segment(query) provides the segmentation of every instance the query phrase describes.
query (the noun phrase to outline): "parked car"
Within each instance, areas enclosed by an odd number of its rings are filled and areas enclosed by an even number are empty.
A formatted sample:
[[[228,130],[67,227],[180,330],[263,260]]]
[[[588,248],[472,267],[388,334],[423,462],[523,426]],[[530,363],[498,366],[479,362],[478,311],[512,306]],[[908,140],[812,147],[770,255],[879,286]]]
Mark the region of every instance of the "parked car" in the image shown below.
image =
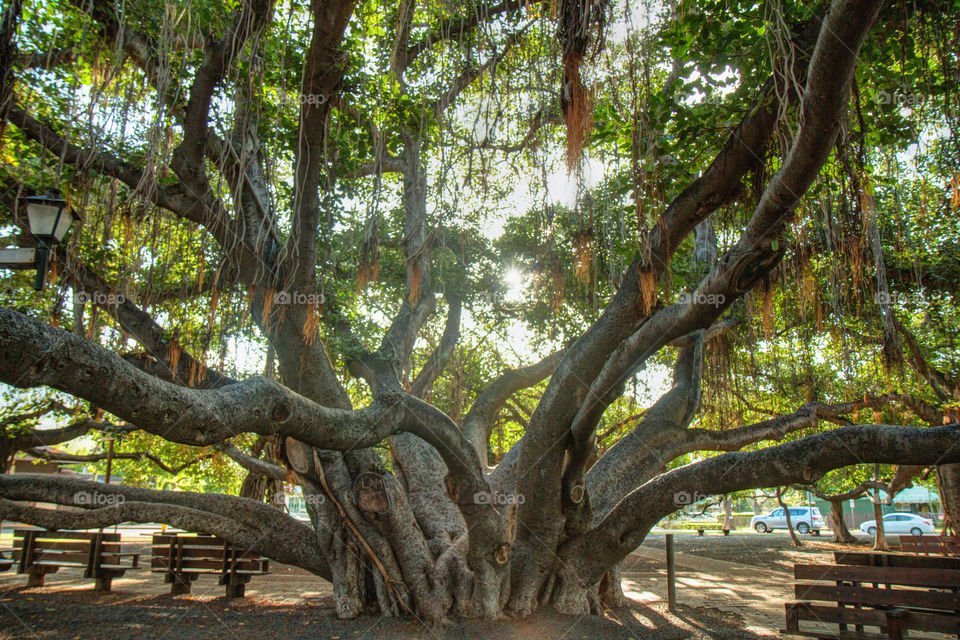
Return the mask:
[[[913,513],[890,513],[883,516],[884,534],[911,534],[916,536],[935,533],[935,527],[932,520]],[[876,531],[876,520],[869,520],[860,525],[860,532],[875,536]]]
[[[825,525],[823,516],[817,507],[789,507],[791,523],[796,532],[805,534],[813,532],[816,536]],[[777,508],[769,514],[754,516],[751,520],[751,527],[760,533],[766,533],[774,530],[787,528],[787,520],[784,508]]]

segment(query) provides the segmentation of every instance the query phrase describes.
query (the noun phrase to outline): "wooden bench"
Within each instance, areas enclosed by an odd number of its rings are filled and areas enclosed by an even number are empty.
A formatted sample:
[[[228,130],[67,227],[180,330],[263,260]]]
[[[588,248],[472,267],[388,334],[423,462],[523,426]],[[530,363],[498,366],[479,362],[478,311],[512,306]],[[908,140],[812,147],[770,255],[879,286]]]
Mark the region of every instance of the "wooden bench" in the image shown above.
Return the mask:
[[[13,548],[9,549],[0,549],[0,572],[6,571],[10,569],[14,564],[13,555]]]
[[[901,551],[907,553],[960,556],[960,537],[952,536],[940,536],[930,535],[924,536],[900,535],[899,539]]]
[[[704,536],[707,531],[712,531],[723,532],[724,535],[729,535],[731,529],[724,529],[722,524],[717,522],[683,522],[674,526],[679,530],[695,530],[700,537]]]
[[[722,531],[723,535],[729,536],[731,530],[727,529],[716,529],[712,528],[709,530],[714,531],[712,530]],[[707,529],[703,528],[698,528],[697,530],[698,536],[703,537],[705,534]]]
[[[64,531],[50,531],[38,529],[15,530],[14,539],[13,559],[18,563],[18,574],[28,573],[28,587],[43,587],[45,575],[57,572],[61,568],[83,568],[83,578],[95,579],[95,589],[110,592],[113,578],[123,575],[127,570],[139,568],[139,553],[122,553],[119,533]]]
[[[246,585],[254,575],[263,575],[269,573],[269,560],[242,548],[226,540],[205,534],[188,535],[180,534],[155,534],[152,539],[151,572],[164,573],[164,581],[171,585],[171,595],[190,594],[192,582],[201,574],[219,574],[219,584],[226,586],[226,597],[244,597]]]
[[[795,584],[795,597],[806,601],[786,603],[786,634],[840,640],[889,638],[893,640],[901,640],[907,630],[960,634],[960,564],[947,566],[938,558],[924,558],[897,554],[844,553],[836,552],[837,565],[794,565],[794,575],[797,580],[811,581]],[[805,621],[837,625],[837,629],[800,629],[800,623]],[[864,627],[876,627],[879,632],[866,632]]]

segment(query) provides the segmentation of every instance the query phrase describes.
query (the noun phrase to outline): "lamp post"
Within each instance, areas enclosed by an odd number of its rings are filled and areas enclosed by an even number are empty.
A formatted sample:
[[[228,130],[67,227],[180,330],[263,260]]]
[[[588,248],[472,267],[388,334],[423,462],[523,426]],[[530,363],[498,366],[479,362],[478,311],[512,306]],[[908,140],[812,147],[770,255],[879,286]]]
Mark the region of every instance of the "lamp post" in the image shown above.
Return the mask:
[[[46,195],[24,197],[30,231],[37,243],[35,249],[27,248],[0,249],[0,266],[12,268],[28,268],[32,265],[36,270],[34,289],[40,291],[43,287],[51,248],[60,243],[72,224],[80,219],[63,198],[60,190],[50,189]]]
[[[42,290],[47,269],[50,249],[61,241],[75,220],[80,220],[63,198],[59,190],[49,189],[46,196],[30,196],[25,199],[30,229],[37,242],[35,264],[37,271],[34,283],[34,289],[38,291]]]

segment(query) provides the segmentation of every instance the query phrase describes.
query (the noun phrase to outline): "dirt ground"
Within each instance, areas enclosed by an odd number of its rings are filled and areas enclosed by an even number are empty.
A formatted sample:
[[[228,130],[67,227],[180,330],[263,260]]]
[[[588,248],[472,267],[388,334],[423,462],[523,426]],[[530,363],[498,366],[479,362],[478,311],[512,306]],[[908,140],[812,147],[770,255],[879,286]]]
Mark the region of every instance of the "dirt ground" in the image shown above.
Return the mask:
[[[25,577],[12,570],[0,575],[0,639],[147,638],[151,640],[217,638],[240,640],[259,638],[383,638],[391,640],[426,638],[481,640],[612,638],[616,639],[751,639],[774,634],[782,622],[783,602],[790,597],[793,562],[832,561],[832,552],[843,547],[831,543],[829,537],[805,537],[802,549],[794,549],[786,535],[745,533],[728,536],[684,534],[674,536],[678,560],[678,612],[667,612],[665,597],[664,537],[653,534],[624,565],[624,586],[633,603],[600,616],[563,616],[547,611],[522,621],[465,621],[439,629],[429,629],[413,620],[369,616],[344,622],[335,617],[328,583],[297,568],[271,563],[271,575],[254,577],[244,599],[226,600],[215,578],[199,579],[192,595],[171,597],[160,576],[146,571],[131,572],[114,583],[115,593],[101,594],[91,591],[92,583],[69,569],[49,576],[45,588],[26,589]],[[130,550],[148,554],[149,546],[129,543]],[[866,550],[866,541],[856,549]]]
[[[89,592],[65,592],[23,593],[13,589],[0,596],[3,624],[0,639],[73,639],[109,638],[113,639],[188,640],[211,639],[238,640],[270,638],[299,639],[347,639],[374,638],[392,640],[423,638],[481,640],[609,638],[613,640],[644,639],[752,639],[758,636],[740,629],[738,617],[718,610],[683,606],[674,614],[668,613],[663,603],[638,604],[607,612],[605,616],[563,616],[552,613],[542,613],[522,621],[465,621],[439,629],[429,629],[415,621],[368,616],[352,620],[336,620],[329,596],[307,605],[281,605],[257,597],[238,602],[216,599],[162,596],[132,598],[122,595],[99,595]]]

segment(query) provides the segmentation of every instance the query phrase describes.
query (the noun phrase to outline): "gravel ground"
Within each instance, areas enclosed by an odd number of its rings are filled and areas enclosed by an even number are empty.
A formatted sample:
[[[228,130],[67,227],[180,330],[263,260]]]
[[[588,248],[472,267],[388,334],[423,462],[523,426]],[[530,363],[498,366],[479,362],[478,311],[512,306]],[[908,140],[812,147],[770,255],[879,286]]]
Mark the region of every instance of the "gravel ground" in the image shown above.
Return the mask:
[[[28,591],[12,589],[0,595],[1,620],[0,639],[128,639],[172,640],[281,638],[285,640],[326,638],[335,639],[373,638],[395,640],[426,638],[469,640],[562,639],[567,640],[603,638],[612,640],[757,639],[757,635],[741,630],[739,616],[710,608],[680,607],[676,615],[668,613],[664,604],[634,605],[607,612],[605,616],[564,616],[545,612],[522,621],[465,621],[439,629],[428,629],[412,621],[369,616],[347,621],[335,619],[330,599],[305,606],[276,605],[259,598],[230,603],[221,598],[172,597],[168,595],[139,598],[123,594],[96,594],[89,591]]]

